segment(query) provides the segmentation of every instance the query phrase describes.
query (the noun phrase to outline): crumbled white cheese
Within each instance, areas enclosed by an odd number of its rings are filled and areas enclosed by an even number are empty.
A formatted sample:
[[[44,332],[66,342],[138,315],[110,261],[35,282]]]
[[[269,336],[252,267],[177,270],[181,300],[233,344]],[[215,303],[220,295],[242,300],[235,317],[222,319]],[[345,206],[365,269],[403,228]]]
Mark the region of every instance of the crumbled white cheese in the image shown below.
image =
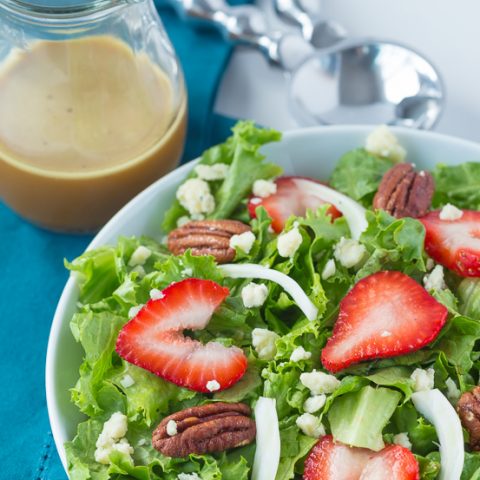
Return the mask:
[[[104,423],[102,433],[105,436],[102,438],[110,438],[118,440],[125,436],[127,432],[128,428],[128,421],[126,416],[120,412],[116,412]]]
[[[303,407],[305,411],[305,412],[313,414],[319,410],[325,405],[326,401],[326,395],[324,394],[319,394],[321,395],[316,395],[312,396],[305,401]]]
[[[399,143],[396,137],[386,125],[380,125],[368,135],[365,146],[366,150],[370,153],[391,159],[396,162],[403,162],[406,156],[406,151]]]
[[[135,382],[133,378],[128,374],[127,374],[120,380],[120,384],[125,388],[128,388],[135,384]]]
[[[326,394],[331,393],[336,390],[340,384],[340,382],[335,376],[318,371],[314,370],[312,372],[304,373],[300,374],[300,380],[302,384],[310,390],[313,395],[328,393]]]
[[[177,424],[174,420],[169,420],[167,423],[166,427],[166,431],[167,435],[172,436],[178,435]]]
[[[334,256],[344,267],[349,268],[353,267],[359,264],[363,259],[365,255],[366,251],[366,247],[353,239],[348,239],[341,237],[340,241],[335,245],[334,250]]]
[[[132,254],[129,260],[129,266],[134,267],[138,265],[144,265],[148,258],[152,255],[152,251],[148,248],[144,246],[140,245]]]
[[[242,288],[241,295],[243,303],[246,308],[250,308],[259,307],[263,305],[266,300],[268,296],[268,289],[266,285],[262,284],[258,284],[251,282]]]
[[[130,308],[128,313],[128,317],[130,320],[137,316],[137,315],[144,305],[139,305]]]
[[[132,267],[131,273],[137,273],[139,278],[141,279],[142,278],[146,275],[146,272],[142,265],[138,265],[133,268]]]
[[[181,473],[177,475],[177,480],[202,480],[200,476],[199,477],[197,473]]]
[[[208,391],[212,392],[216,391],[220,389],[220,385],[218,381],[216,380],[211,380],[207,382],[206,387]]]
[[[278,236],[277,243],[277,249],[280,256],[287,258],[292,258],[302,243],[303,239],[301,233],[296,225],[289,231]]]
[[[194,169],[200,179],[208,181],[221,180],[225,179],[228,173],[229,165],[224,163],[215,163],[217,164],[209,165],[199,164]]]
[[[240,249],[247,254],[249,253],[256,239],[255,235],[250,230],[241,234],[236,234],[231,237],[229,242],[229,246],[233,249],[239,248]]]
[[[315,438],[318,438],[322,436],[326,433],[320,419],[309,413],[304,413],[296,419],[296,424],[305,435]]]
[[[178,218],[177,223],[176,222],[177,227],[181,227],[190,222],[191,220],[191,218],[187,216],[182,216]]]
[[[450,400],[454,402],[458,400],[461,396],[461,392],[455,383],[453,379],[449,377],[449,378],[446,379],[445,383],[447,387],[447,396]]]
[[[215,201],[213,196],[210,191],[208,183],[201,179],[198,178],[189,179],[177,189],[176,197],[180,203],[190,214],[192,218],[200,219],[205,214],[209,214],[213,212],[215,208]]]
[[[134,450],[126,438],[122,438],[119,442],[113,444],[112,449],[128,456],[131,462],[132,460],[131,456],[134,452]]]
[[[426,370],[424,369],[416,368],[410,377],[414,383],[413,387],[415,391],[423,391],[432,390],[434,387],[434,369],[430,368]]]
[[[329,259],[325,265],[322,272],[321,276],[323,280],[326,280],[336,274],[336,265],[334,260],[333,259]]]
[[[290,357],[290,361],[297,362],[303,360],[307,360],[311,358],[312,354],[311,352],[308,352],[301,346],[295,348]]]
[[[427,271],[431,271],[435,266],[435,263],[433,259],[432,258],[427,258],[426,265],[426,267]]]
[[[253,194],[258,197],[265,198],[276,193],[277,189],[277,186],[275,182],[268,180],[256,180],[253,185]]]
[[[259,358],[265,360],[271,360],[275,357],[276,353],[276,340],[280,338],[279,335],[274,332],[267,329],[255,328],[252,332],[252,344],[257,353]]]
[[[188,267],[186,267],[179,273],[184,277],[191,277],[193,274],[193,269]]]
[[[164,298],[164,293],[160,290],[156,288],[154,288],[150,290],[149,294],[151,299],[156,300],[158,300]]]
[[[412,446],[408,436],[408,433],[404,432],[398,434],[393,437],[393,443],[397,445],[399,445],[410,450],[411,450]]]
[[[463,211],[455,206],[449,203],[447,203],[442,209],[439,214],[440,221],[441,220],[448,221],[452,221],[460,219],[463,215]]]
[[[134,450],[125,437],[128,427],[127,417],[119,412],[115,412],[104,424],[101,432],[96,442],[96,449],[94,454],[96,462],[104,464],[109,464],[109,456],[114,451],[120,452],[128,456],[130,460]]]
[[[444,271],[442,265],[436,265],[430,274],[425,275],[423,279],[423,284],[424,282],[425,289],[429,291],[432,290],[440,291],[446,287],[444,279]]]

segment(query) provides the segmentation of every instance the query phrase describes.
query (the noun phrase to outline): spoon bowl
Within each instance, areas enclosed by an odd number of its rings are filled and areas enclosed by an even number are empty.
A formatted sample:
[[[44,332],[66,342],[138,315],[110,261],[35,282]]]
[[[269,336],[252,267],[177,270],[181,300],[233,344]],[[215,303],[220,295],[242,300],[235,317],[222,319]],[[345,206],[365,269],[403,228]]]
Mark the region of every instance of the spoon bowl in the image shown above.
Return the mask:
[[[444,95],[442,82],[437,71],[426,59],[411,49],[393,42],[361,39],[345,42],[307,57],[289,76],[289,99],[292,112],[299,123],[303,125],[334,124],[350,124],[355,123],[400,125],[423,129],[431,129],[438,119],[443,107]]]

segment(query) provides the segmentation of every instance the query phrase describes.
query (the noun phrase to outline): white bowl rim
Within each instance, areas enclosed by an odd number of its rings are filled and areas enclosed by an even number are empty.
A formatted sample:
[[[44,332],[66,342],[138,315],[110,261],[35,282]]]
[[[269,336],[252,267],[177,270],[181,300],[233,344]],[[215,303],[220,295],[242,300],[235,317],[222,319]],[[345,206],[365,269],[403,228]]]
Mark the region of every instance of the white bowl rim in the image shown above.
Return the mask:
[[[68,302],[69,297],[76,287],[74,278],[70,277],[66,283],[55,311],[48,339],[45,369],[45,383],[47,407],[50,424],[56,448],[66,473],[68,474],[67,464],[63,441],[60,437],[60,419],[56,407],[54,379],[55,366],[54,362],[60,328],[64,317],[63,312]],[[187,174],[195,163],[199,161],[200,157],[188,162],[157,180],[133,198],[113,216],[97,234],[88,246],[86,251],[93,249],[105,244],[118,219],[135,209],[139,202],[157,188],[159,183],[168,183],[171,178],[182,173]],[[294,129],[282,132],[283,138],[296,138],[312,134],[328,132],[337,133],[354,133],[367,134],[379,125],[328,125]],[[404,127],[388,126],[393,133],[401,133],[413,138],[427,138],[445,141],[456,145],[460,148],[471,148],[480,150],[480,144],[475,142],[450,135],[435,132],[420,130],[416,130]]]

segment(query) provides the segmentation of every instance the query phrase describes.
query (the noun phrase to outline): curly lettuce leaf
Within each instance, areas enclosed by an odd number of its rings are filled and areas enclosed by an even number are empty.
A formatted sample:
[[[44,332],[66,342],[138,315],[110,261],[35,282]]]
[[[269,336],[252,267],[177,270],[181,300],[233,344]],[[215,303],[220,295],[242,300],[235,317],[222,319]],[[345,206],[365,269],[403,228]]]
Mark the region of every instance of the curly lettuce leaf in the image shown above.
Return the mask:
[[[106,312],[76,313],[72,319],[71,326],[74,336],[82,346],[85,352],[84,361],[80,368],[80,377],[76,385],[72,390],[72,399],[82,412],[91,415],[102,413],[105,408],[124,411],[123,399],[120,393],[107,378],[108,372],[113,368],[114,362],[113,354],[118,333],[125,322],[125,318]]]
[[[305,457],[317,441],[317,439],[305,436],[300,433],[298,427],[293,425],[280,430],[281,446],[280,460],[275,480],[288,480],[293,478],[295,473],[299,474],[303,473],[303,462],[299,461]]]
[[[457,292],[460,302],[460,312],[464,315],[480,321],[480,278],[465,278],[459,283]]]
[[[253,121],[243,121],[236,124],[232,130],[232,135],[224,143],[208,149],[201,157],[200,164],[211,165],[215,163],[224,163],[230,166],[226,178],[222,181],[210,182],[210,187],[215,199],[215,209],[209,217],[220,219],[230,218],[240,204],[250,194],[254,180],[271,178],[282,174],[282,168],[273,163],[264,162],[265,158],[259,151],[260,147],[267,143],[281,140],[281,135],[278,131],[256,127]],[[163,222],[163,229],[168,232],[176,228],[178,218],[189,214],[180,204],[176,198],[172,205],[165,215]],[[198,175],[193,170],[187,178],[194,178]]]
[[[395,411],[391,419],[389,426],[387,426],[386,433],[392,433],[390,436],[386,435],[388,441],[393,441],[393,433],[401,433],[399,432],[407,433],[409,440],[413,446],[413,451],[420,455],[426,455],[437,450],[438,439],[435,428],[419,415],[412,402],[409,401],[400,405]]]
[[[151,254],[143,268],[148,272],[153,270],[153,265],[160,260],[165,260],[170,255],[164,246],[153,240],[146,237],[135,238],[119,237],[117,246],[106,246],[85,252],[71,262],[65,261],[65,266],[75,275],[80,291],[79,298],[82,303],[91,304],[103,301],[112,295],[114,291],[118,289],[133,268],[128,263],[133,252],[140,246],[144,246],[151,250]],[[129,288],[125,287],[126,289],[117,291],[120,302],[129,295]],[[139,273],[134,273],[132,277],[137,278]],[[107,310],[111,306],[106,306]]]
[[[441,465],[439,459],[432,458],[419,456],[420,455],[415,455],[416,458],[419,464],[420,474],[420,480],[436,480],[440,472]]]
[[[363,147],[349,152],[342,156],[336,165],[329,182],[332,187],[347,195],[367,207],[371,206],[374,195],[383,176],[393,165],[392,161],[388,159],[370,154]]]
[[[476,162],[467,162],[459,165],[451,166],[443,164],[438,164],[435,168],[432,173],[435,183],[435,191],[432,203],[434,208],[438,208],[448,203],[453,204],[459,208],[478,210],[480,209],[480,163]]]
[[[480,480],[480,453],[472,452],[473,453],[465,452],[465,457],[463,470],[461,480]]]
[[[425,235],[425,230],[422,224],[417,220],[409,218],[396,219],[382,210],[375,212],[367,211],[368,228],[362,234],[360,240],[365,246],[370,255],[368,259],[359,271],[356,278],[359,279],[381,270],[399,270],[409,275],[426,271],[423,248]]]

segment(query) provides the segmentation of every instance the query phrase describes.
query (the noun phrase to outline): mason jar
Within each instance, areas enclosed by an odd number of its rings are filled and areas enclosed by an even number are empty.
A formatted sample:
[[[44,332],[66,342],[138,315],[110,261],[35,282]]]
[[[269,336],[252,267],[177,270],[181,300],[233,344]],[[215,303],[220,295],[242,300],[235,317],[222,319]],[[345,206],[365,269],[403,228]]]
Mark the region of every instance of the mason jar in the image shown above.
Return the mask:
[[[183,151],[186,117],[186,94],[181,68],[152,0],[1,0],[0,5],[0,197],[19,215],[45,228],[61,231],[94,231],[102,225],[123,205],[138,192],[176,166]]]

